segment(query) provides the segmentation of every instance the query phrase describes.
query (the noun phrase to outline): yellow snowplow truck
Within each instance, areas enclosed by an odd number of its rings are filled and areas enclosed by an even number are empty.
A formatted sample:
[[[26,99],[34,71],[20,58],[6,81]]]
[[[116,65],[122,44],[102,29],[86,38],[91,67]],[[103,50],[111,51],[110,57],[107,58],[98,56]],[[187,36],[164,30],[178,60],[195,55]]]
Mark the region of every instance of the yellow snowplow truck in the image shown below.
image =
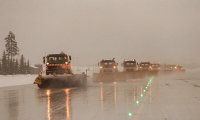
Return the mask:
[[[141,62],[139,65],[138,71],[140,71],[144,73],[146,77],[147,76],[157,76],[158,75],[158,71],[157,70],[153,70],[152,64],[148,61],[149,62]]]
[[[123,72],[130,72],[137,71],[137,64],[135,59],[133,60],[129,60],[131,61],[124,60],[122,64],[123,68]]]
[[[160,69],[160,63],[153,63],[151,64],[152,68],[152,71],[159,71]]]
[[[122,72],[119,72],[117,68],[118,64],[118,63],[115,62],[114,58],[111,60],[106,60],[102,59],[100,62],[99,64],[98,62],[98,66],[100,69],[100,73],[93,73],[93,82],[97,82],[110,81],[114,81],[125,80],[125,77]]]
[[[175,70],[181,72],[185,72],[185,68],[184,70],[181,65],[176,65],[175,68]]]
[[[71,68],[70,62],[71,60],[71,56],[69,56],[63,52],[59,53],[61,54],[50,54],[45,57],[43,57],[43,63],[46,64],[46,69],[45,74],[42,74],[42,70],[39,75],[35,80],[34,84],[37,84],[39,88],[54,87],[61,87],[76,86],[85,85],[87,82],[86,76],[87,77],[85,73],[81,74],[73,74]]]
[[[137,70],[138,63],[137,63],[135,59],[131,60],[128,60],[130,61],[124,60],[122,64],[121,64],[123,67],[123,72],[126,79],[131,79],[144,78],[145,77],[145,73]]]

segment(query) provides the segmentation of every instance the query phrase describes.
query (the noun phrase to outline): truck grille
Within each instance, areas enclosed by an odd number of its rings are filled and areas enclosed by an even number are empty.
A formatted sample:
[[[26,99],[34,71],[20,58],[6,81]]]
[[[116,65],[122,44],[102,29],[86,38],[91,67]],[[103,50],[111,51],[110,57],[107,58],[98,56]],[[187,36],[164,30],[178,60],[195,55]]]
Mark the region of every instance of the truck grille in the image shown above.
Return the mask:
[[[133,72],[135,70],[133,69],[126,69],[127,72]]]
[[[102,72],[112,72],[112,70],[111,69],[107,69]]]

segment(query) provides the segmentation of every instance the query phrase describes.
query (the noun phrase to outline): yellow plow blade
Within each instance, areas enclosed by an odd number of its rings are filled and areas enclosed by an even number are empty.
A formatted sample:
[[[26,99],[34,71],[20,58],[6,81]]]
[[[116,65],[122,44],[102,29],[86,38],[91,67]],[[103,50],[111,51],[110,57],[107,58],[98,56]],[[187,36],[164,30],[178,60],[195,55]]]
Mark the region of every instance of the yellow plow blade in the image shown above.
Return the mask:
[[[114,81],[112,82],[117,81],[122,81],[126,80],[126,76],[125,73],[121,72],[117,72],[119,73],[93,73],[93,82],[102,82],[107,81],[111,82]]]

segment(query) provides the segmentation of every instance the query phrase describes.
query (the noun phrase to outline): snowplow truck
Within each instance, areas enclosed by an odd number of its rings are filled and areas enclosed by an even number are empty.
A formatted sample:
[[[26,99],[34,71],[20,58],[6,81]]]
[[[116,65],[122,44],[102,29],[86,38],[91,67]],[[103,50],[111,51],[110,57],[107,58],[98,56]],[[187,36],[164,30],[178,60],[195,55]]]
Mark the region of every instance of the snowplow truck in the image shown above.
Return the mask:
[[[127,79],[131,79],[144,78],[145,76],[145,72],[139,71],[137,69],[138,64],[135,59],[131,60],[128,60],[130,61],[124,60],[122,64],[121,64],[123,67],[123,72],[126,78]]]
[[[130,72],[137,71],[137,64],[135,59],[130,61],[124,60],[122,64],[123,68],[123,72]]]
[[[102,59],[98,64],[98,66],[100,69],[100,73],[93,73],[93,82],[98,82],[111,81],[115,81],[126,80],[124,74],[117,69],[118,63],[115,62],[114,58],[111,60],[106,60]]]
[[[73,74],[70,63],[71,59],[71,56],[69,56],[63,52],[59,53],[61,54],[50,54],[45,57],[43,57],[43,63],[46,64],[46,71],[44,72],[41,71],[39,74],[39,75],[35,80],[34,84],[37,84],[39,88],[56,87],[67,87],[85,85],[87,82],[87,78],[86,80],[87,75],[85,73],[81,74]]]
[[[181,72],[185,72],[185,68],[184,70],[181,65],[176,65],[175,68],[176,71]]]
[[[151,64],[152,70],[153,71],[159,71],[160,69],[160,63],[153,63]]]
[[[158,70],[153,70],[152,64],[148,61],[149,62],[141,62],[139,65],[138,71],[142,72],[146,75],[144,76],[149,76],[147,77],[151,76],[149,77],[153,76],[157,76],[158,74]]]

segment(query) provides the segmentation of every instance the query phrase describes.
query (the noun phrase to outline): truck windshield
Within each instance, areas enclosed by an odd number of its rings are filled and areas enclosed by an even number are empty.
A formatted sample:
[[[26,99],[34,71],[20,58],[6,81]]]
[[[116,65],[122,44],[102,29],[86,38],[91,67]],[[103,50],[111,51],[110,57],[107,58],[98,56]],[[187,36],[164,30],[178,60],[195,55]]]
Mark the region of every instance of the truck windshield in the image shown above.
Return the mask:
[[[145,67],[147,67],[151,65],[148,63],[140,63],[140,66]]]
[[[136,67],[136,63],[131,62],[127,63],[129,62],[125,63],[124,62],[124,67]]]
[[[67,61],[67,57],[61,56],[63,57],[58,57],[52,56],[51,58],[51,56],[47,58],[49,63],[52,64],[63,64]]]
[[[112,68],[115,64],[115,62],[101,62],[100,65],[105,68]]]
[[[158,64],[152,64],[152,67],[156,68],[161,66]]]

